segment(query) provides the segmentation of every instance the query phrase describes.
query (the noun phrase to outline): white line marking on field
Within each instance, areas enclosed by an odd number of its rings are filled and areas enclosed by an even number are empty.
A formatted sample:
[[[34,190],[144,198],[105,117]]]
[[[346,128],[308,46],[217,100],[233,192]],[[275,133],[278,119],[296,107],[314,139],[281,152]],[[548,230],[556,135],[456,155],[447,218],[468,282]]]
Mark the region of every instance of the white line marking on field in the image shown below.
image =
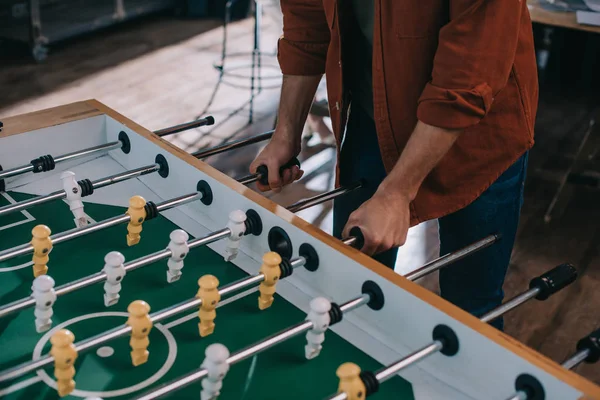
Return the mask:
[[[8,387],[4,389],[0,390],[0,396],[4,396],[12,393],[27,387],[43,380],[42,379],[41,377],[37,375],[33,377],[19,382]]]
[[[2,226],[0,227],[0,231],[4,230],[23,224],[33,221],[35,221],[35,219],[28,211],[24,210],[19,212],[25,216],[23,217],[27,218],[24,220],[18,221],[8,225]],[[5,192],[0,192],[0,196],[1,194],[10,204],[14,204],[17,203],[10,195]]]
[[[76,388],[71,394],[72,396],[87,397],[98,397],[105,398],[122,396],[127,395],[145,388],[155,383],[166,375],[174,363],[177,355],[177,345],[175,339],[169,330],[165,328],[162,324],[159,323],[154,325],[166,338],[168,346],[168,355],[166,361],[160,369],[147,379],[132,386],[115,390],[101,391],[89,391]],[[98,317],[115,316],[121,316],[126,318],[130,315],[125,312],[98,312],[76,317],[59,324],[42,336],[34,348],[32,361],[36,361],[42,357],[42,352],[43,348],[53,334],[58,330],[71,324],[81,321]],[[40,369],[35,372],[50,388],[57,389],[56,381],[48,375],[45,370]]]
[[[217,308],[224,306],[239,299],[258,291],[258,287],[257,287],[247,290],[218,303]],[[177,326],[195,318],[198,318],[198,313],[197,311],[193,313],[180,318],[169,323],[164,325],[166,329],[170,329],[173,327]]]

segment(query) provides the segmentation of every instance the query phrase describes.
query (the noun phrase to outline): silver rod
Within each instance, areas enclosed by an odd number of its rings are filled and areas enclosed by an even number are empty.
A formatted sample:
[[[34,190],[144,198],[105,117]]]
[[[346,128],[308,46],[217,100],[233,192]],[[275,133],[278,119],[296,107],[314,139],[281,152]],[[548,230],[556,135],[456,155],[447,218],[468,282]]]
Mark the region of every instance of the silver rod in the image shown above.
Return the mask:
[[[105,281],[107,277],[103,271],[83,278],[67,283],[56,288],[55,293],[57,297],[61,296],[86,287]],[[170,249],[164,249],[137,259],[124,264],[125,271],[129,272],[169,257],[173,254]],[[4,317],[15,312],[35,306],[36,302],[31,296],[23,299],[12,302],[4,306],[0,307],[0,318]],[[190,249],[215,242],[229,236],[231,231],[228,227],[219,231],[214,232],[204,237],[194,239],[188,242],[188,246]],[[307,260],[303,257],[299,257],[291,261],[292,268],[296,268],[305,264]],[[240,287],[233,287],[233,291],[238,290]],[[246,281],[241,287],[249,285]],[[224,287],[225,295],[228,289]],[[262,274],[261,277],[258,282],[262,281]],[[254,283],[253,279],[250,284]]]
[[[19,311],[26,309],[30,307],[35,306],[36,302],[32,297],[19,300],[7,304],[3,306],[0,310],[0,318]]]
[[[120,173],[110,176],[93,181],[92,182],[93,188],[97,189],[114,184],[128,180],[133,178],[151,173],[158,171],[160,168],[160,164],[153,164]]]
[[[567,369],[572,369],[579,365],[581,363],[586,360],[590,353],[589,349],[586,349],[579,351],[562,363],[562,367],[563,367]]]
[[[207,117],[174,126],[161,129],[153,132],[158,136],[161,137],[181,132],[187,130],[203,126],[210,125],[214,124],[214,119],[211,115]]]
[[[94,347],[98,346],[111,340],[125,335],[132,331],[130,326],[121,326],[100,334],[76,344],[75,346],[78,352],[81,352]],[[47,355],[34,362],[26,362],[0,373],[0,382],[12,379],[51,364],[53,361],[53,356]],[[201,299],[193,298],[157,312],[149,315],[154,325],[155,324],[165,319],[191,309],[201,306]],[[236,291],[261,282],[264,280],[264,275],[260,274],[239,280],[225,286],[219,290],[220,295],[224,296]]]
[[[313,327],[313,321],[304,321],[266,338],[258,343],[247,347],[231,355],[226,361],[230,365],[234,364],[250,357],[260,352],[268,349],[291,338],[308,331]],[[147,394],[137,398],[137,400],[148,400],[158,398],[172,391],[180,389],[192,383],[201,379],[207,375],[207,369],[201,368],[171,382],[163,385]]]
[[[99,272],[80,279],[60,286],[55,289],[55,293],[57,297],[61,296],[94,284],[102,282],[106,280],[107,276],[104,272]]]
[[[370,295],[366,293],[364,293],[359,297],[355,299],[349,301],[345,303],[340,306],[340,310],[344,313],[345,313],[349,312],[366,304],[370,301]]]
[[[356,237],[348,237],[350,238],[343,239],[342,242],[347,245],[349,246],[353,246],[355,243],[357,239]]]
[[[78,151],[58,156],[54,158],[54,162],[58,163],[94,154],[100,152],[107,152],[122,147],[122,141],[115,141],[117,142],[112,142],[101,145],[95,146]],[[32,172],[34,169],[32,164],[28,164],[22,166],[6,170],[0,172],[0,179],[18,175],[29,172]]]
[[[66,194],[64,190],[60,190],[43,196],[40,196],[13,204],[8,205],[0,208],[0,217],[12,213],[16,212],[42,204],[53,201],[66,198]],[[157,171],[160,169],[160,165],[155,164],[117,174],[94,181],[92,183],[93,188],[97,189],[120,182]]]
[[[277,345],[291,338],[308,331],[313,328],[313,321],[304,321],[289,328],[287,328],[280,332],[270,336],[253,345],[247,347],[235,353],[229,357],[227,361],[229,365],[242,361],[254,355]]]
[[[9,177],[18,175],[33,171],[33,165],[29,164],[2,171],[0,171],[0,179],[8,178]]]
[[[293,269],[303,266],[306,264],[306,259],[303,257],[299,257],[290,261],[290,265],[291,265]]]
[[[340,187],[330,191],[322,193],[317,195],[297,202],[286,208],[290,211],[294,213],[323,203],[327,201],[331,200],[355,190],[363,186],[361,182],[358,182],[351,185],[344,187]]]
[[[303,321],[266,338],[255,344],[249,346],[231,355],[226,361],[230,366],[236,363],[244,360],[300,334],[309,331],[313,326],[312,321]],[[149,400],[158,398],[170,392],[184,387],[203,378],[207,373],[206,369],[201,368],[171,382],[163,385],[140,397],[135,400]],[[350,311],[367,303],[371,297],[367,294],[362,295],[339,306],[343,313]]]
[[[92,337],[75,345],[78,352],[82,352],[100,345],[114,339],[127,335],[132,329],[130,326],[126,325],[124,326],[115,328],[108,331]],[[51,359],[53,357],[46,356]],[[50,364],[52,361],[50,359]]]
[[[498,235],[490,235],[469,245],[461,249],[438,258],[426,264],[422,267],[405,275],[405,278],[414,281],[442,268],[463,258],[489,246],[498,240]]]
[[[74,228],[51,236],[53,246],[57,244],[83,236],[87,234],[95,232],[130,221],[130,216],[127,214],[117,216],[92,224],[90,224],[80,228]],[[33,251],[33,247],[30,245],[30,250]]]
[[[157,207],[157,211],[160,212],[176,207],[180,205],[186,204],[195,200],[199,200],[203,194],[196,192],[192,193],[177,197],[160,203],[156,205]]]
[[[161,397],[176,389],[182,388],[188,385],[201,379],[208,374],[207,370],[201,369],[190,373],[180,378],[173,382],[161,385],[161,386],[151,392],[147,394],[137,398],[136,400],[147,400],[156,399]]]
[[[260,176],[260,174],[256,173],[258,174],[252,174],[242,178],[236,180],[240,183],[244,185],[247,185],[255,182],[259,180]]]
[[[435,340],[430,344],[410,354],[401,360],[377,371],[375,377],[381,383],[387,381],[403,369],[413,364],[418,362],[439,351],[443,348],[442,342]]]
[[[58,163],[90,155],[101,152],[107,152],[112,150],[121,148],[123,144],[121,141],[112,142],[92,147],[82,150],[62,155],[54,158],[55,163]]]
[[[490,322],[529,300],[534,297],[539,293],[540,289],[538,288],[532,288],[497,307],[483,316],[481,317],[481,321],[486,323]]]
[[[79,228],[74,228],[70,230],[51,236],[53,246],[62,242],[66,241],[91,233],[110,227],[118,225],[129,221],[131,216],[125,214]],[[184,204],[188,203],[200,197],[200,193],[196,192],[162,202],[156,205],[159,212]],[[29,243],[0,252],[0,261],[4,261],[17,256],[29,254],[33,251],[33,246]]]
[[[443,344],[439,341],[435,340],[424,347],[412,353],[398,361],[383,368],[376,372],[376,378],[381,383],[389,379],[395,375],[401,370],[439,351],[443,348]],[[481,322],[489,322],[537,295],[539,289],[531,289],[503,304],[481,318]],[[343,400],[347,399],[346,393],[338,393],[327,398],[327,400]],[[522,398],[518,394],[506,400],[527,400],[526,397]],[[343,307],[350,303],[346,303]]]
[[[229,237],[232,231],[228,228],[225,228],[220,230],[213,232],[205,237],[193,239],[188,242],[188,247],[191,249],[211,243],[215,242],[222,239]]]
[[[60,190],[49,194],[44,196],[40,196],[30,199],[7,205],[0,208],[0,217],[6,215],[16,212],[21,211],[34,206],[48,202],[66,198],[66,194],[64,190]]]
[[[522,391],[519,391],[507,399],[505,400],[527,400],[528,397],[526,393]]]
[[[222,153],[231,150],[240,148],[249,145],[267,140],[271,138],[275,130],[273,130],[252,137],[231,142],[220,145],[204,150],[200,150],[191,154],[198,159],[206,158],[210,156]]]

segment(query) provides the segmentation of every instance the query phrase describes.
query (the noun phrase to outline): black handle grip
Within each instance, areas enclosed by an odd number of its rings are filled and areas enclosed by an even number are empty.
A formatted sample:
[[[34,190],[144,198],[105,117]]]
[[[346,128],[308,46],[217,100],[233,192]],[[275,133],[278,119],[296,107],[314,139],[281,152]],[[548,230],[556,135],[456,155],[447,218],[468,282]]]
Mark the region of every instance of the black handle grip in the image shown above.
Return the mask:
[[[530,282],[529,289],[538,288],[540,291],[536,297],[537,300],[545,300],[549,297],[575,281],[577,277],[577,271],[573,265],[569,264],[561,264],[553,269],[531,280]]]
[[[593,363],[597,362],[600,358],[600,328],[591,333],[587,336],[583,338],[578,342],[576,347],[578,351],[587,350],[589,351],[589,355],[584,361],[588,363]]]
[[[257,169],[257,173],[259,177],[258,181],[264,185],[269,185],[268,176],[268,169],[266,165],[260,165]],[[292,167],[296,166],[300,167],[300,161],[295,157],[280,167],[279,172],[282,176],[283,171]]]
[[[356,239],[352,245],[352,247],[353,247],[360,250],[364,245],[364,236],[361,229],[358,227],[354,227],[349,231],[350,236],[356,238]]]

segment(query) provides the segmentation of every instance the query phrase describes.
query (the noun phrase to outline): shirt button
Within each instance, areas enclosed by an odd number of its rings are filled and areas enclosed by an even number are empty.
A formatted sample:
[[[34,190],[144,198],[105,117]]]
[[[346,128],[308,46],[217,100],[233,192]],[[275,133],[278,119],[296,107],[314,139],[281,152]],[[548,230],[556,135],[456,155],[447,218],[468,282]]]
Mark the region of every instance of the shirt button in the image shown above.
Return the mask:
[[[338,110],[340,110],[339,102],[336,101],[335,106],[336,110],[340,111]]]

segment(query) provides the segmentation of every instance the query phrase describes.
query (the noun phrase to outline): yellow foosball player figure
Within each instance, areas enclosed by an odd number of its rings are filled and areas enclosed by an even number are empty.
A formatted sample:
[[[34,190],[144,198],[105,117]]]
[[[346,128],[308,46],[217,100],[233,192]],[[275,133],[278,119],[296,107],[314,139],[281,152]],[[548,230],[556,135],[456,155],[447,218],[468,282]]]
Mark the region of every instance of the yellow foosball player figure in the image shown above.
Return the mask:
[[[50,353],[54,359],[55,363],[55,376],[57,380],[57,386],[58,394],[62,397],[66,396],[74,390],[75,386],[75,381],[73,380],[75,373],[74,363],[77,358],[78,353],[73,343],[75,338],[72,332],[66,329],[62,329],[53,334],[50,340],[52,346]]]
[[[33,248],[33,255],[32,259],[33,263],[33,273],[34,277],[47,274],[48,269],[47,264],[49,260],[49,254],[52,249],[52,241],[50,237],[51,233],[50,228],[44,225],[38,225],[33,228],[31,244]]]
[[[345,393],[347,396],[347,400],[363,400],[366,395],[366,388],[360,376],[361,370],[359,366],[353,363],[344,363],[339,366],[336,372],[336,374],[340,380],[338,389],[338,393]]]
[[[149,339],[148,337],[153,325],[151,318],[149,316],[150,306],[145,302],[141,300],[136,300],[130,304],[128,308],[129,316],[127,323],[132,329],[130,343],[132,349],[131,354],[132,363],[134,366],[138,366],[147,362],[149,355],[148,347],[149,345]]]
[[[259,286],[260,295],[258,301],[258,306],[260,310],[263,310],[270,307],[273,303],[276,286],[281,274],[281,269],[280,265],[282,261],[280,255],[274,252],[268,252],[263,257],[263,263],[260,269],[260,273],[264,274],[264,281]]]
[[[139,196],[132,196],[129,201],[129,207],[126,213],[131,217],[130,221],[127,227],[128,232],[127,237],[127,242],[128,246],[132,246],[138,244],[140,240],[140,234],[142,230],[142,224],[146,217],[146,213],[145,209],[146,201],[143,197]]]
[[[219,281],[214,275],[203,275],[198,281],[199,288],[196,297],[202,301],[198,314],[200,321],[198,325],[200,337],[206,337],[214,332],[215,325],[214,321],[216,317],[216,307],[220,299],[220,294],[218,290]]]

